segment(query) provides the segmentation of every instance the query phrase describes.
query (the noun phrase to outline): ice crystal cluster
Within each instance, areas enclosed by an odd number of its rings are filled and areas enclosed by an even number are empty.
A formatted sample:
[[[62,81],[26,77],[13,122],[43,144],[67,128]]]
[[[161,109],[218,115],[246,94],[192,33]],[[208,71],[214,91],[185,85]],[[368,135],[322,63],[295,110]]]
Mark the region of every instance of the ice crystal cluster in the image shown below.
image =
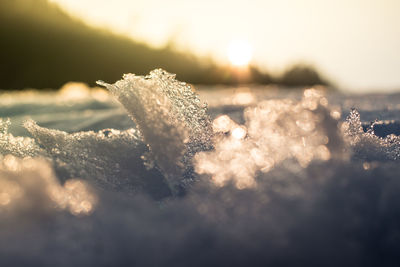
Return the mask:
[[[110,91],[123,105],[143,136],[144,142],[149,145],[151,157],[149,160],[154,160],[163,172],[173,190],[175,186],[180,183],[180,177],[183,175],[185,168],[184,164],[189,164],[189,160],[197,151],[210,148],[211,129],[210,120],[206,111],[206,107],[188,84],[175,80],[175,75],[160,69],[152,70],[149,75],[144,77],[131,74],[125,74],[123,79],[111,85],[100,81],[98,83],[107,87]]]
[[[2,121],[4,120],[0,119],[0,154],[5,155],[10,154],[19,157],[36,156],[40,153],[40,149],[32,138],[26,137],[15,137],[11,134],[7,132],[10,125],[10,120]]]
[[[138,191],[147,189],[147,181],[142,178],[146,171],[143,165],[140,155],[146,152],[146,148],[141,139],[139,132],[134,129],[122,131],[111,129],[106,129],[96,132],[91,131],[87,132],[81,132],[69,134],[63,131],[48,129],[38,126],[33,120],[28,120],[23,124],[26,128],[36,140],[38,144],[42,146],[46,153],[52,160],[58,171],[61,179],[65,179],[69,177],[80,177],[90,181],[104,188],[112,189],[127,192],[133,194]],[[162,175],[153,171],[153,174],[149,180],[157,180],[162,186]]]
[[[353,109],[350,113],[345,122],[343,126],[344,133],[352,147],[356,157],[361,159],[374,160],[395,160],[400,159],[400,139],[398,135],[392,134],[388,135],[384,137],[377,136],[374,132],[374,125],[378,122],[376,121],[369,125],[366,131],[364,131],[360,118],[360,114],[357,110]]]

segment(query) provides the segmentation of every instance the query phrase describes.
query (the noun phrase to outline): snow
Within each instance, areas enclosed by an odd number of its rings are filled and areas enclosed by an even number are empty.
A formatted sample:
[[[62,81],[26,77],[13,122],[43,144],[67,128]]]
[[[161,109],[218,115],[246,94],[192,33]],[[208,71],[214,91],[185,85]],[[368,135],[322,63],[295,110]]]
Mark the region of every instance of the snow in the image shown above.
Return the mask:
[[[398,266],[400,218],[399,137],[400,95],[351,95],[314,88],[304,91],[279,90],[273,87],[221,88],[199,91],[200,97],[190,85],[177,81],[173,75],[161,70],[155,70],[145,77],[128,74],[114,84],[101,82],[112,94],[73,82],[54,94],[34,91],[2,94],[0,98],[0,208],[0,266],[268,266]],[[209,103],[209,108],[200,99]]]

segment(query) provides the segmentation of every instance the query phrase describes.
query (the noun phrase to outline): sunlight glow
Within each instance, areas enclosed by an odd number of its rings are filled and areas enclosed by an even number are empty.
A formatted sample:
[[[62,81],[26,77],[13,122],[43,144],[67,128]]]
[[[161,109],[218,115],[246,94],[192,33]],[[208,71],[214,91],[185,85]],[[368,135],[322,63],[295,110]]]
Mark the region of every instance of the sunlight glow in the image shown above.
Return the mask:
[[[235,66],[247,66],[252,58],[252,47],[248,41],[242,40],[235,40],[230,42],[227,53],[230,63]]]
[[[232,133],[231,133],[234,138],[239,140],[244,138],[245,137],[247,133],[245,128],[244,126],[240,126],[232,130]]]

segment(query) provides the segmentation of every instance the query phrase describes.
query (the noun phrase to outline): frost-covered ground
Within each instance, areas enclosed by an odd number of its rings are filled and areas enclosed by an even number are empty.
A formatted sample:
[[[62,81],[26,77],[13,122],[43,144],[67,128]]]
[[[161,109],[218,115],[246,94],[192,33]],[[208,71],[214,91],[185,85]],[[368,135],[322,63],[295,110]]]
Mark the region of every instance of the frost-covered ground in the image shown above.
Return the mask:
[[[219,90],[200,90],[198,97],[187,84],[175,81],[173,75],[156,69],[146,78],[128,75],[114,85],[98,83],[109,88],[111,95],[100,89],[91,89],[79,84],[69,84],[56,93],[44,92],[3,93],[0,97],[0,219],[0,266],[398,266],[400,246],[400,138],[400,95],[349,95],[326,92],[321,87],[303,91],[285,91],[271,87],[213,88]]]

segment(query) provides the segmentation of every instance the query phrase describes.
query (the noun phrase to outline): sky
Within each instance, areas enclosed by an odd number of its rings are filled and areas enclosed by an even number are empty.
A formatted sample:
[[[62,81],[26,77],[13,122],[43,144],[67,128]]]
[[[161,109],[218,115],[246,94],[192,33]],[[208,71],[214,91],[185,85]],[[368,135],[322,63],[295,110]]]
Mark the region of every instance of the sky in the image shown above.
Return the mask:
[[[228,63],[228,46],[235,40],[240,40],[252,45],[252,63],[273,73],[283,72],[286,67],[299,62],[306,62],[314,65],[329,79],[333,81],[338,87],[355,92],[400,90],[400,0],[394,0],[233,0],[144,0],[50,0],[59,4],[72,14],[83,19],[89,24],[108,28],[116,32],[128,35],[137,40],[144,41],[156,47],[160,47],[173,40],[179,49],[211,57],[222,63]]]

